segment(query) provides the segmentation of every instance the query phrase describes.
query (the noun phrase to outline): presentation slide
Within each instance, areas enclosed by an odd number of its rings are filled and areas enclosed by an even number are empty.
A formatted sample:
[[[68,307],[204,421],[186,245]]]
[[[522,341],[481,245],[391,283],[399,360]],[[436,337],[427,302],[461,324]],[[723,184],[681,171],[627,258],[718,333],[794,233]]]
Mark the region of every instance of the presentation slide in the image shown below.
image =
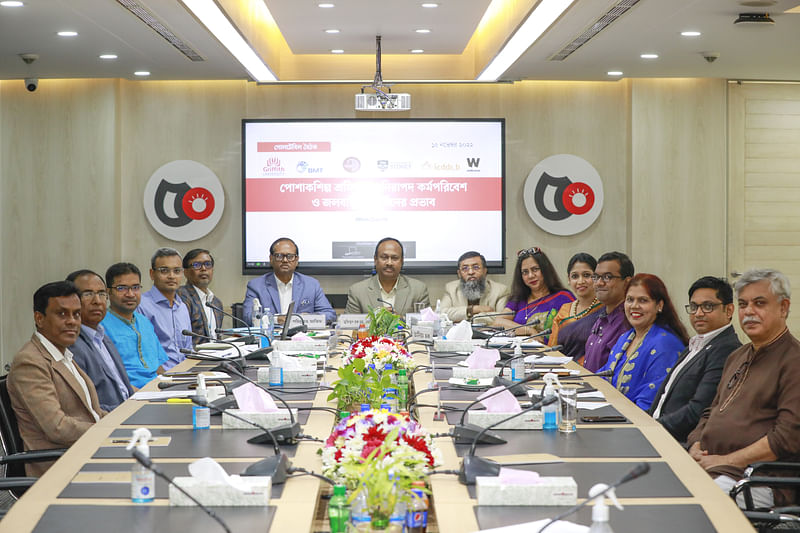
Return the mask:
[[[298,242],[301,268],[308,273],[364,272],[372,269],[375,244],[383,237],[392,236],[403,242],[406,273],[432,273],[453,272],[456,259],[467,250],[481,251],[493,272],[504,270],[504,119],[444,120],[383,119],[379,120],[244,120],[243,125],[243,273],[256,274],[269,268],[269,245],[278,237],[287,236]]]

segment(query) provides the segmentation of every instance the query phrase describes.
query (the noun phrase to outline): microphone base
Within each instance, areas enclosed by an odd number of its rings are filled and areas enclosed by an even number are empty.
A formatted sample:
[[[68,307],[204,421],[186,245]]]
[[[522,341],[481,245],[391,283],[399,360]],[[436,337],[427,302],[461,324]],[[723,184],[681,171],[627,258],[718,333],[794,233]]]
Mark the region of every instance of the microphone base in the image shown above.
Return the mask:
[[[233,365],[239,372],[244,373],[246,367],[241,360],[237,359],[230,359],[232,360],[222,361],[217,365],[208,370],[211,372],[226,372],[225,368],[221,366],[227,363]]]
[[[221,411],[228,409],[238,409],[238,404],[235,397],[232,394],[227,396],[217,399],[209,403],[209,407],[215,410],[214,414],[221,414]]]
[[[501,465],[494,461],[471,455],[467,455],[463,458],[462,467],[459,471],[458,479],[460,483],[467,485],[474,485],[476,482],[476,477],[495,477],[499,475]]]
[[[266,458],[250,465],[242,472],[241,476],[270,476],[272,479],[271,483],[274,485],[284,483],[288,476],[288,469],[292,466],[285,452],[281,454]]]
[[[297,421],[293,424],[285,425],[269,429],[279,445],[292,445],[298,443],[296,438],[301,432],[300,426]],[[246,440],[249,444],[273,444],[273,440],[270,434],[266,432]]]
[[[492,386],[495,387],[499,386],[506,387],[514,396],[519,397],[528,397],[527,389],[523,383],[516,383],[501,377],[497,376],[493,378]]]
[[[251,360],[269,360],[268,354],[273,351],[273,347],[269,346],[271,347],[262,348],[249,353],[244,356],[246,360],[250,361]]]
[[[477,436],[484,430],[484,428],[473,424],[466,424],[464,425],[454,426],[449,434],[453,439],[455,444],[472,444]],[[485,431],[476,444],[505,444],[507,441],[497,434],[490,431]]]

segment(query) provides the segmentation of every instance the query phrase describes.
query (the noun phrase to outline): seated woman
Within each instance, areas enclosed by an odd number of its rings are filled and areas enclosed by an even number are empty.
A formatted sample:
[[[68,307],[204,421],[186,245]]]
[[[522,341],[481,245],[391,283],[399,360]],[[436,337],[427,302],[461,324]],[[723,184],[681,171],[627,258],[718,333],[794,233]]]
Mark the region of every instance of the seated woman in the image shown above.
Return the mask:
[[[614,370],[611,382],[616,388],[643,410],[648,410],[668,370],[673,367],[688,341],[686,330],[679,319],[663,282],[657,277],[651,274],[636,274],[628,286],[624,306],[625,314],[633,329],[622,334],[612,349],[607,363],[597,371]]]
[[[582,319],[591,315],[600,310],[601,305],[595,296],[594,285],[592,278],[597,263],[593,256],[586,253],[577,253],[569,260],[567,272],[570,286],[577,299],[570,303],[565,303],[558,312],[553,320],[552,331],[548,341],[549,346],[562,345],[561,352],[571,357],[581,356],[592,327],[573,327]]]
[[[513,279],[510,298],[505,307],[509,318],[498,317],[492,325],[507,329],[529,324],[529,326],[516,329],[514,333],[518,335],[532,335],[550,328],[557,312],[566,303],[570,303],[575,299],[571,293],[564,288],[552,264],[544,253],[537,247],[519,251]],[[538,320],[535,325],[531,323]]]

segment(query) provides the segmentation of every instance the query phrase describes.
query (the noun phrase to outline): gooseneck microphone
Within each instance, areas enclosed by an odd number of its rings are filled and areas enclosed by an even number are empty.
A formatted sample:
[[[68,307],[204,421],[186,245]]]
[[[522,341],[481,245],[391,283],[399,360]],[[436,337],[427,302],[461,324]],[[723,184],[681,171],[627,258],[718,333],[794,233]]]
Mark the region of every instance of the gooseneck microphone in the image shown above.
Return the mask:
[[[231,417],[246,423],[265,432],[269,436],[273,446],[274,456],[263,459],[247,467],[241,475],[248,476],[270,476],[272,479],[272,484],[279,484],[284,483],[288,475],[291,464],[287,455],[281,452],[275,436],[270,429],[255,422],[232,412],[229,409],[219,408],[213,405],[203,398],[191,397],[192,402],[198,405],[212,409],[222,414],[226,414]],[[262,441],[265,443],[269,441]]]
[[[246,361],[244,357],[242,352],[238,346],[232,342],[217,339],[204,335],[199,334],[192,331],[184,329],[181,334],[185,335],[208,340],[212,342],[217,342],[228,345],[232,346],[237,352],[239,356],[240,366],[243,370],[247,368]],[[223,360],[228,361],[228,358],[219,358]]]
[[[178,485],[174,483],[173,479],[165,474],[154,464],[150,458],[145,456],[138,449],[132,448],[132,456],[143,466],[154,473],[157,476],[165,480],[168,484],[173,486],[186,496],[210,517],[221,525],[227,533],[232,532],[224,521],[212,511],[205,506],[188,492]]]
[[[531,354],[530,353],[512,357],[504,361],[500,368],[499,374],[493,378],[492,386],[500,386],[507,387],[511,393],[518,397],[527,396],[527,388],[518,385],[518,383],[504,378],[503,374],[505,370],[512,361],[532,355],[541,354],[559,350],[563,347],[560,345],[549,347],[542,350],[538,350]],[[538,377],[542,373],[536,373]]]
[[[476,483],[476,477],[483,476],[493,477],[499,475],[501,465],[497,462],[479,457],[475,455],[476,447],[483,435],[491,429],[511,420],[528,412],[540,409],[544,406],[551,404],[559,400],[557,396],[551,396],[543,399],[530,406],[499,421],[489,425],[476,435],[471,444],[468,454],[464,456],[459,474],[459,480],[462,484],[471,485]]]
[[[230,317],[234,321],[238,322],[244,325],[248,332],[248,335],[252,336],[253,334],[251,330],[251,326],[246,322],[240,318],[237,317],[231,313],[226,312],[225,310],[212,304],[212,302],[205,302],[205,306],[212,309],[220,312],[224,315]]]
[[[390,312],[394,313],[394,308],[392,304],[391,303],[380,298],[377,298],[377,301],[386,305],[388,308]]]
[[[646,474],[650,471],[650,467],[649,463],[643,462],[636,465],[617,482],[607,487],[606,489],[595,496],[587,499],[579,504],[573,507],[553,518],[542,527],[538,532],[541,533],[552,524],[576,512],[591,502],[604,495],[611,490],[621,485]]]
[[[515,330],[531,326],[539,325],[540,321],[537,317],[529,323],[524,324],[514,327],[500,330],[493,333],[487,337],[484,346],[488,348],[491,339],[502,334],[515,331]],[[545,334],[549,334],[549,330],[547,333],[542,332],[538,335]],[[536,336],[536,335],[529,337],[532,338]]]
[[[240,372],[227,362],[221,365],[226,371],[235,375],[251,383],[265,392],[275,399],[282,403],[288,411],[291,422],[289,425],[284,425],[272,428],[271,432],[267,434],[270,438],[274,436],[282,444],[295,444],[301,433],[301,428],[287,402],[282,398],[267,388],[248,377],[244,373]],[[257,444],[266,441],[266,435],[259,435],[248,440],[249,443]]]

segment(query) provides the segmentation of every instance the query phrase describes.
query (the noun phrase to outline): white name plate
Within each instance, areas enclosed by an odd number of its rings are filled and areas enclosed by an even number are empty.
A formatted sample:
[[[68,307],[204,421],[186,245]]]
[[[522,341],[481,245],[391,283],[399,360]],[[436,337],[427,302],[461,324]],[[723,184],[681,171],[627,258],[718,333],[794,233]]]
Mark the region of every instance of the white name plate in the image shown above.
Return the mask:
[[[299,315],[293,315],[290,321],[289,328],[291,328],[305,324],[309,330],[316,330],[325,329],[326,325],[325,314],[310,314],[302,313]]]
[[[361,323],[362,324],[369,325],[369,322],[366,314],[343,314],[338,316],[337,324],[339,329],[346,329],[357,330]]]
[[[428,326],[422,326],[416,325],[412,327],[412,337],[419,340],[433,340],[434,336],[433,333],[433,328]]]
[[[543,416],[541,411],[530,411],[492,428],[497,430],[510,429],[529,430],[542,429],[543,423]],[[481,427],[487,427],[508,418],[513,413],[489,413],[483,410],[469,410],[467,414],[468,423]]]
[[[570,506],[576,505],[577,497],[577,485],[573,477],[559,476],[561,477],[541,477],[537,484],[505,484],[497,477],[476,477],[476,493],[478,505],[487,506]]]

